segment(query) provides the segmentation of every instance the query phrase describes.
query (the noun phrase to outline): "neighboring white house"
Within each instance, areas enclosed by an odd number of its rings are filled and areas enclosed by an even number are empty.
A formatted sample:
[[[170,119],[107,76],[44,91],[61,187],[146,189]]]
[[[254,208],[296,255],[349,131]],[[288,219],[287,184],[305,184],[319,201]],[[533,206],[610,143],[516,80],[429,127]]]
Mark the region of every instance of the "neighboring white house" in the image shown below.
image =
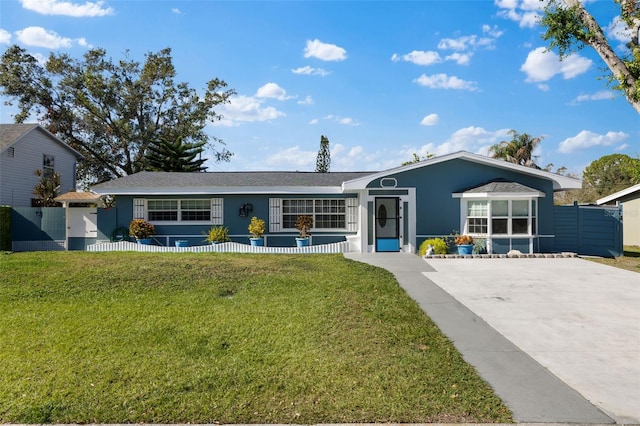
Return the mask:
[[[596,200],[597,205],[606,205],[615,204],[618,202],[622,205],[623,223],[623,245],[640,246],[640,184],[637,184],[603,198]]]
[[[15,207],[31,207],[34,188],[40,179],[34,172],[39,169],[45,172],[57,172],[61,179],[60,194],[76,188],[75,174],[77,161],[83,158],[81,154],[37,124],[0,124],[0,205],[9,205]]]

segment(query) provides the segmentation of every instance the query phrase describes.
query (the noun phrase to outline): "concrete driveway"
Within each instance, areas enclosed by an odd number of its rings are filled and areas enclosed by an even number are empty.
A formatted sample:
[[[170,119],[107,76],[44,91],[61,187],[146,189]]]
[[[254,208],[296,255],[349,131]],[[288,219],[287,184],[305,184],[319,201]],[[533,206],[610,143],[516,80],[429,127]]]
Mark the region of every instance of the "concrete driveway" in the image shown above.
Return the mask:
[[[422,272],[427,278],[452,296],[536,361],[619,423],[640,423],[640,273],[626,271],[577,258],[535,259],[430,259],[426,261],[434,272]]]

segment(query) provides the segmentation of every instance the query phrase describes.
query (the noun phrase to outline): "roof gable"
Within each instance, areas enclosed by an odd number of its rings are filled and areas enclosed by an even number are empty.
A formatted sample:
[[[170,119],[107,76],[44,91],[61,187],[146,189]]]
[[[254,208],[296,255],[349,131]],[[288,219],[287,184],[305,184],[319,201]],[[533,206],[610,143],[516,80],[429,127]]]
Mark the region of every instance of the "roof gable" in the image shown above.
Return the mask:
[[[58,144],[73,154],[78,160],[85,157],[77,151],[38,124],[19,124],[0,124],[0,151],[3,151],[24,137],[29,133],[33,131],[38,131],[53,142]]]
[[[512,171],[523,174],[537,177],[548,180],[553,182],[554,191],[581,188],[582,184],[580,180],[545,171],[519,165],[477,154],[470,153],[465,151],[460,151],[454,153],[443,155],[407,165],[394,168],[352,180],[343,184],[343,189],[348,190],[356,190],[366,188],[369,183],[377,179],[396,174],[456,159],[461,159],[489,166]]]

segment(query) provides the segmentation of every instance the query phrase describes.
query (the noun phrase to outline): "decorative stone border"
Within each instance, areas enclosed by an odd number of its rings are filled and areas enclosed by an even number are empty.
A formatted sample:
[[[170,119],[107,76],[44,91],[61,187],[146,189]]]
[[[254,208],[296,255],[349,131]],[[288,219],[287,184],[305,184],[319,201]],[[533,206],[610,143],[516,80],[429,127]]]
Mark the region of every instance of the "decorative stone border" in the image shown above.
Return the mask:
[[[545,253],[523,254],[484,254],[462,255],[455,254],[422,256],[425,259],[494,259],[501,258],[499,259],[514,258],[572,258],[577,257],[576,253],[563,252],[565,253]]]

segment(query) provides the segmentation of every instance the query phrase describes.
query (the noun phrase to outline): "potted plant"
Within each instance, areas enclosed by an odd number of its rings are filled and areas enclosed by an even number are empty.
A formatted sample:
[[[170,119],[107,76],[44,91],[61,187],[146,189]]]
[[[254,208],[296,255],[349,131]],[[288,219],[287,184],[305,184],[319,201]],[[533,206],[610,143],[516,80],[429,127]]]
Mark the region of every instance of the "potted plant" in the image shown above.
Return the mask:
[[[254,216],[251,220],[248,226],[248,230],[252,236],[250,240],[252,246],[264,246],[264,238],[262,237],[265,231],[265,221]]]
[[[308,215],[298,215],[295,226],[299,232],[299,236],[296,240],[297,247],[302,247],[309,246],[309,231],[313,226],[313,217]]]
[[[214,246],[216,244],[230,241],[228,234],[228,228],[221,226],[214,226],[210,228],[206,237],[206,241]]]
[[[458,254],[463,255],[471,255],[473,252],[473,238],[468,235],[459,235],[455,237],[455,243],[458,250]]]
[[[129,225],[129,234],[137,239],[138,244],[145,244],[150,245],[152,241],[150,237],[156,233],[154,225],[150,223],[143,219],[133,219]]]

